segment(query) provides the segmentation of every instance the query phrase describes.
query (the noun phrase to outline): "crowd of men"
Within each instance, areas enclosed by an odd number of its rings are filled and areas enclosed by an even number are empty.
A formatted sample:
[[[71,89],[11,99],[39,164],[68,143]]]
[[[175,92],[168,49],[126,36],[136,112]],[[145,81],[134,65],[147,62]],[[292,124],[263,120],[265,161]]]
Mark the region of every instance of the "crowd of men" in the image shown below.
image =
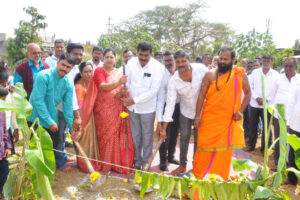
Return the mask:
[[[139,169],[144,168],[152,153],[154,125],[155,117],[157,121],[156,134],[165,141],[160,148],[160,169],[168,172],[168,162],[180,166],[171,173],[176,176],[185,172],[188,160],[187,155],[191,134],[194,134],[194,153],[202,148],[197,145],[198,137],[202,137],[197,130],[203,121],[201,117],[202,107],[209,103],[205,96],[209,94],[210,87],[214,87],[222,94],[223,90],[222,85],[218,85],[219,77],[229,72],[227,83],[235,66],[236,60],[234,50],[228,47],[221,48],[218,56],[212,58],[210,54],[206,53],[201,57],[197,58],[193,64],[187,52],[180,50],[175,53],[171,51],[156,52],[152,59],[152,45],[148,42],[142,42],[142,47],[138,50],[136,59],[131,58],[136,56],[133,50],[125,50],[123,54],[124,66],[126,70],[127,80],[130,97],[123,99],[123,104],[128,108],[130,124],[135,152],[134,168]],[[69,43],[66,48],[63,40],[56,40],[54,46],[54,53],[43,61],[41,57],[42,53],[41,48],[36,44],[28,44],[26,54],[29,60],[18,65],[14,73],[14,84],[22,82],[27,93],[27,98],[33,106],[33,113],[28,121],[33,122],[36,118],[40,118],[40,123],[48,132],[51,136],[54,148],[61,151],[65,151],[65,132],[70,132],[73,140],[77,141],[81,136],[81,119],[74,86],[74,77],[79,71],[78,66],[82,61],[84,50],[82,45],[75,43]],[[234,121],[240,121],[244,112],[243,124],[246,141],[246,152],[254,151],[261,124],[262,126],[262,140],[261,151],[264,150],[265,135],[264,130],[262,90],[261,75],[265,75],[267,105],[276,104],[285,104],[285,115],[290,133],[296,134],[300,138],[300,105],[300,78],[297,72],[297,61],[293,58],[286,58],[281,75],[272,68],[272,56],[264,55],[251,62],[246,59],[241,60],[241,67],[247,71],[246,75],[241,74],[241,87],[236,86],[243,94],[240,101],[235,101],[240,103],[237,110],[229,114]],[[91,62],[94,70],[103,66],[102,58],[103,48],[95,46],[93,49]],[[55,152],[57,168],[67,172],[70,168],[66,165],[67,155],[63,153]],[[276,113],[273,120],[274,130],[274,139],[279,138],[279,126],[278,117]],[[176,140],[180,132],[180,156],[178,161],[175,157]],[[291,148],[289,155],[290,166],[296,167],[293,156],[295,156]],[[275,166],[277,166],[279,155],[279,147],[278,142],[275,147]],[[35,80],[36,74],[43,70],[49,70]],[[291,173],[291,181],[294,185],[298,179]],[[273,143],[272,133],[268,145]],[[233,150],[229,145],[227,150]],[[268,114],[268,122],[270,119],[270,114]]]

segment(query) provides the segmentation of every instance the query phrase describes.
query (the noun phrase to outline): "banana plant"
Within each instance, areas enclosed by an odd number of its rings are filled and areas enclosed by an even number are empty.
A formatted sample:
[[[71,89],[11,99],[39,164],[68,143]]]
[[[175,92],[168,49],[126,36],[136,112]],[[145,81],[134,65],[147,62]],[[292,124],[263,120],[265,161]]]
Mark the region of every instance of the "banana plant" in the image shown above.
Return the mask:
[[[39,125],[38,118],[31,127],[28,126],[27,121],[32,112],[32,107],[26,99],[27,95],[22,83],[16,83],[14,90],[14,100],[15,106],[7,105],[0,101],[0,111],[7,110],[15,110],[18,124],[23,135],[23,146],[20,161],[10,172],[6,183],[4,187],[4,194],[6,199],[36,199],[42,197],[43,199],[50,200],[54,199],[51,186],[54,182],[55,162],[54,154],[52,148],[52,141],[50,135]],[[38,128],[34,131],[33,126],[37,123]]]

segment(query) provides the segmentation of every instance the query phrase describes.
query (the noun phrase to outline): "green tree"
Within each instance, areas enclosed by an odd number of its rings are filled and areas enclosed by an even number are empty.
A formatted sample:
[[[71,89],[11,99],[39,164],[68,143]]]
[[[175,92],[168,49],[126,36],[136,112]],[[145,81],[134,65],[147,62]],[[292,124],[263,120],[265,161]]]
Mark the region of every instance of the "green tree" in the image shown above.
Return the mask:
[[[251,60],[255,59],[257,55],[263,55],[267,53],[272,55],[273,56],[277,55],[276,54],[276,48],[271,34],[267,32],[263,33],[256,32],[254,28],[253,30],[249,32],[246,35],[242,34],[238,36],[236,41],[233,46],[234,46],[240,59],[247,58]]]
[[[219,42],[223,44],[230,44],[233,31],[225,24],[207,22],[201,18],[199,14],[206,5],[200,1],[196,3],[191,3],[183,7],[158,6],[151,10],[142,11],[130,19],[124,21],[114,27],[113,33],[110,38],[111,43],[116,40],[115,36],[118,35],[119,42],[117,42],[123,49],[136,43],[142,39],[149,39],[150,42],[155,42],[154,46],[158,45],[158,50],[162,51],[172,49],[174,50],[183,49],[191,52],[193,58],[200,54],[214,42]],[[108,40],[106,39],[103,43],[107,44]]]
[[[6,51],[7,49],[7,54],[6,58],[8,62],[9,66],[13,67],[17,64],[21,62],[25,59],[26,55],[25,55],[27,43],[28,44],[32,42],[40,44],[42,43],[42,39],[39,35],[39,31],[46,28],[48,24],[43,21],[46,19],[46,16],[39,14],[37,9],[33,7],[29,6],[31,7],[23,8],[23,11],[31,17],[32,18],[28,21],[23,21],[22,19],[19,23],[19,27],[18,27],[14,29],[14,33],[15,37],[13,38],[9,38],[7,42]]]

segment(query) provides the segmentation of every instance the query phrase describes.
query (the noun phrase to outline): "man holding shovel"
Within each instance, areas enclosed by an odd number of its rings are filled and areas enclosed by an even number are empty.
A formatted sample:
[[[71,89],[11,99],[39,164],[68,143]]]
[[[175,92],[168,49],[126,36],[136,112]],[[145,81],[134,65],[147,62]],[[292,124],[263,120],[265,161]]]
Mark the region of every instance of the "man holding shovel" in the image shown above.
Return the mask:
[[[181,50],[175,53],[174,56],[177,70],[172,77],[169,82],[167,96],[165,111],[163,117],[163,123],[162,128],[160,132],[160,138],[166,139],[167,137],[166,130],[169,122],[173,121],[172,117],[176,103],[176,100],[179,95],[180,99],[180,114],[179,118],[180,136],[180,164],[178,168],[171,172],[172,175],[177,176],[181,173],[186,172],[187,156],[189,143],[192,130],[192,126],[195,115],[197,99],[199,93],[202,80],[204,76],[208,70],[203,64],[194,63],[190,63],[189,57],[187,53]],[[197,141],[197,132],[194,131],[194,140]]]
[[[129,60],[126,66],[127,84],[130,94],[130,98],[124,98],[123,101],[124,106],[128,107],[130,124],[135,153],[134,165],[137,170],[145,167],[152,153],[153,143],[152,135],[153,136],[154,123],[156,107],[157,95],[161,82],[164,70],[164,66],[160,63],[151,57],[152,51],[152,44],[144,41],[139,43],[137,47],[138,57]]]

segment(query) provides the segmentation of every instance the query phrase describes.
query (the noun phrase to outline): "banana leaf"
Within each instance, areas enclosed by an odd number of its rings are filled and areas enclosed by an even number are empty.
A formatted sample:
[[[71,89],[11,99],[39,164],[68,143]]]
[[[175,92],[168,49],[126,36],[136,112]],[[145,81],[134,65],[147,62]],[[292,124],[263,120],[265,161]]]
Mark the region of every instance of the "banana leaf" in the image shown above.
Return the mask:
[[[272,194],[272,191],[269,189],[265,187],[260,186],[259,185],[256,189],[252,198],[255,199],[265,199],[269,198]]]
[[[232,163],[234,171],[238,172],[241,171],[247,170],[251,170],[251,169],[255,171],[257,170],[259,166],[255,163],[252,161],[248,159],[235,159],[231,161],[233,162]]]
[[[269,112],[272,113],[276,112],[278,116],[279,125],[280,127],[279,142],[280,154],[277,167],[277,172],[272,183],[272,187],[275,188],[279,186],[285,181],[286,175],[286,166],[287,146],[287,136],[286,121],[284,118],[285,109],[283,104],[274,104],[276,105],[269,106],[268,109]]]
[[[0,99],[0,112],[9,111],[15,111],[16,109],[10,104]]]

